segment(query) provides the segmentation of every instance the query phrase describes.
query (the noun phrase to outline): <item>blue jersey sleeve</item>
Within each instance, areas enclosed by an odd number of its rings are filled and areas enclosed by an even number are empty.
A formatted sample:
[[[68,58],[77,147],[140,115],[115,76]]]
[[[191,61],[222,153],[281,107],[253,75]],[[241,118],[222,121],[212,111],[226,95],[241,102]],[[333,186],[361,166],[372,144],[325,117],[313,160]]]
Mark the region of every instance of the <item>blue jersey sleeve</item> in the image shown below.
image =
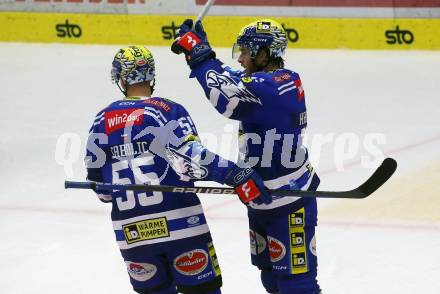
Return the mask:
[[[86,155],[84,160],[87,171],[87,180],[95,182],[102,183],[106,182],[104,178],[102,169],[107,160],[107,156],[104,150],[106,150],[108,143],[108,139],[106,135],[100,130],[100,126],[105,118],[105,111],[100,111],[96,116],[94,121],[89,131],[86,146]],[[95,190],[98,197],[102,202],[112,202],[112,197],[110,191],[101,191]]]
[[[200,180],[209,181],[214,181],[223,184],[227,173],[235,166],[235,164],[210,151],[201,144],[196,127],[190,115],[182,105],[159,98],[148,99],[151,108],[159,103],[152,103],[159,99],[170,102],[170,111],[164,111],[157,108],[149,110],[149,115],[155,114],[158,117],[162,118],[159,128],[156,128],[150,147],[153,153],[162,157],[167,161],[182,181],[196,181]]]
[[[236,164],[210,151],[202,145],[197,133],[194,123],[187,111],[181,105],[174,118],[178,123],[173,132],[172,136],[179,139],[173,139],[168,141],[166,153],[168,161],[173,169],[179,176],[182,181],[195,181],[200,180],[209,181],[213,181],[224,184],[226,175]]]
[[[301,124],[297,118],[292,121],[292,117],[297,116],[298,113],[305,112],[304,93],[302,88],[301,81],[298,74],[289,70],[281,69],[274,72],[259,72],[255,73],[250,76],[245,76],[243,72],[235,71],[228,67],[223,65],[219,60],[209,60],[192,69],[191,77],[196,77],[203,88],[207,98],[220,114],[232,119],[252,123],[260,123],[263,119],[266,125],[289,127],[297,127]],[[271,116],[267,113],[277,113],[277,116]]]
[[[114,179],[111,166],[120,160],[124,160],[128,157],[136,157],[144,153],[149,152],[162,159],[170,166],[181,180],[186,182],[199,180],[210,181],[215,181],[223,184],[227,173],[233,168],[235,164],[211,152],[202,145],[198,135],[196,127],[191,117],[183,106],[166,99],[156,97],[138,101],[118,101],[112,104],[97,115],[89,134],[86,154],[87,178],[91,181],[111,183]],[[101,200],[111,200],[110,195],[103,193],[97,192]]]

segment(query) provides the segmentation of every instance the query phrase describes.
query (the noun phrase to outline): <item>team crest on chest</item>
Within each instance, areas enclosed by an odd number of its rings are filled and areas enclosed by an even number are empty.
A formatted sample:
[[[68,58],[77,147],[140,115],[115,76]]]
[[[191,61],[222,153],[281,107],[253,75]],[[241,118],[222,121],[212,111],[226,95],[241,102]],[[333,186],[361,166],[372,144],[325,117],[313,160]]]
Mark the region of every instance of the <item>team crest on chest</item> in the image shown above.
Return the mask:
[[[213,70],[209,70],[206,74],[206,80],[208,87],[212,89],[216,89],[222,93],[228,100],[235,98],[243,102],[248,102],[262,104],[259,98],[254,95],[248,90],[244,87],[240,87],[229,75],[225,74],[221,74]]]

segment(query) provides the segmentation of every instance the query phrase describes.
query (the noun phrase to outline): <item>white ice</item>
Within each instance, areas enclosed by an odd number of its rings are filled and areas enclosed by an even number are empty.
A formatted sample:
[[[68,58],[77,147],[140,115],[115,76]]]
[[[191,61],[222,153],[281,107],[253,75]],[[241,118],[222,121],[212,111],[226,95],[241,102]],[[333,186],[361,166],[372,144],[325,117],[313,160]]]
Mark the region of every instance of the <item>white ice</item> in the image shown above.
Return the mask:
[[[320,284],[325,294],[368,293],[401,294],[440,294],[440,188],[440,118],[440,52],[416,51],[401,51],[289,50],[286,57],[288,67],[301,74],[307,98],[309,127],[308,132],[313,161],[322,179],[321,189],[348,189],[360,184],[373,171],[360,162],[371,153],[363,144],[367,135],[373,133],[385,134],[386,143],[379,146],[384,155],[396,158],[399,163],[398,172],[389,183],[367,200],[319,200],[320,215],[317,233]],[[96,112],[121,96],[109,76],[111,61],[119,46],[85,46],[46,44],[24,44],[2,43],[0,47],[0,120],[2,133],[0,137],[0,233],[0,293],[13,294],[48,293],[78,294],[83,293],[109,294],[132,293],[127,274],[114,239],[109,213],[110,207],[99,202],[91,191],[63,190],[64,179],[84,180],[82,160],[85,138]],[[213,236],[224,279],[223,293],[266,293],[259,281],[258,271],[250,265],[246,212],[241,203],[230,196],[201,195]],[[157,63],[157,95],[170,98],[184,105],[192,116],[203,138],[214,150],[233,160],[236,152],[236,125],[216,113],[205,98],[196,81],[188,78],[189,71],[182,57],[173,55],[167,48],[151,47]],[[67,153],[61,150],[57,157],[74,159],[73,174],[67,175],[64,168],[55,161],[57,140],[65,133],[77,134]],[[230,49],[218,49],[218,56],[227,63],[238,66],[230,57]],[[315,140],[319,136],[328,136],[329,142],[319,149]],[[349,138],[359,138],[359,145],[343,144]],[[341,154],[354,153],[342,161]]]

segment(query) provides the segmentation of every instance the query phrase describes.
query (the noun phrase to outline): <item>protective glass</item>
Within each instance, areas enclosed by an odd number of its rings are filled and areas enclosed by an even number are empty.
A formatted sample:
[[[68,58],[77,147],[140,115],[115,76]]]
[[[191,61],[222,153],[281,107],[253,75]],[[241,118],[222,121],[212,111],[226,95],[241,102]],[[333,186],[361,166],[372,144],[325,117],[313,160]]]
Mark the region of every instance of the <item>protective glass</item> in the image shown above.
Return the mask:
[[[240,55],[241,53],[241,46],[236,43],[235,42],[232,48],[232,57],[233,59],[237,59]]]
[[[251,49],[245,46],[235,43],[233,46],[232,53],[232,57],[233,59],[237,59],[241,54],[250,54],[252,58],[253,57],[251,51]]]

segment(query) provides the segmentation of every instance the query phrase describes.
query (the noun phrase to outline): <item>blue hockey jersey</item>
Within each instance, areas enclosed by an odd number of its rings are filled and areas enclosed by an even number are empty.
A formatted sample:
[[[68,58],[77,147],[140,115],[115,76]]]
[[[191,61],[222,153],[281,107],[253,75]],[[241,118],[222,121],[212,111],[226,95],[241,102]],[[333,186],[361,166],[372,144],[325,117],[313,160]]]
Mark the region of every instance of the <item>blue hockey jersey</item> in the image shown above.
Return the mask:
[[[319,179],[309,162],[307,149],[302,145],[302,136],[307,126],[307,113],[305,101],[305,96],[300,77],[296,72],[286,69],[279,69],[272,72],[257,72],[247,77],[243,71],[235,71],[224,65],[218,60],[208,60],[197,65],[192,68],[191,77],[196,77],[203,88],[207,98],[220,114],[229,118],[240,121],[240,131],[239,138],[241,159],[260,174],[269,189],[292,189],[315,190],[319,184]],[[272,204],[250,205],[249,214],[262,215],[268,215],[290,210],[303,205],[308,201],[317,201],[312,199],[289,197],[278,197],[274,196]]]
[[[98,113],[90,130],[87,146],[86,162],[88,179],[92,181],[119,184],[142,184],[188,186],[193,186],[194,181],[199,180],[215,181],[223,184],[225,176],[234,164],[208,151],[200,143],[195,125],[184,107],[169,100],[158,97],[129,97],[123,100],[116,101]],[[144,245],[156,244],[210,233],[197,194],[162,193],[157,192],[112,191],[96,191],[103,202],[112,202],[112,219],[117,242],[122,250]],[[201,165],[200,160],[209,155],[213,159]]]

